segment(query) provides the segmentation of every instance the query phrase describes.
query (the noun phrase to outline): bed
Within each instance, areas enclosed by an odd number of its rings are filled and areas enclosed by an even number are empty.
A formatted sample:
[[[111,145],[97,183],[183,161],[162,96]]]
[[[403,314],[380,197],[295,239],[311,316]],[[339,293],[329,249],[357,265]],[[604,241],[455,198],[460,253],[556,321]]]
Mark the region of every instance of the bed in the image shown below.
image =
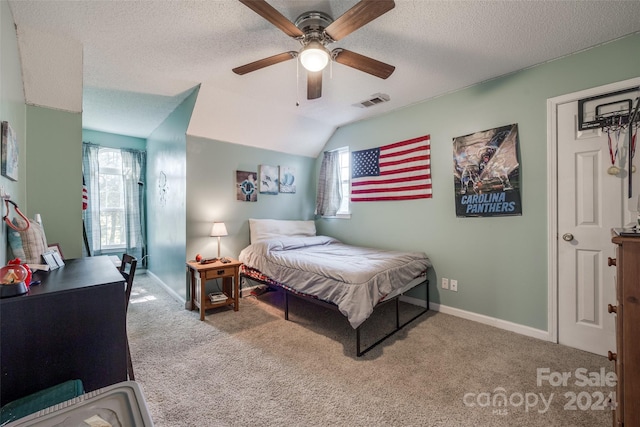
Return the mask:
[[[241,276],[257,282],[282,289],[285,293],[285,319],[288,319],[288,300],[291,295],[338,310],[345,316],[356,333],[356,354],[361,356],[428,310],[428,284],[426,273],[431,264],[426,254],[419,252],[390,251],[349,245],[329,236],[316,235],[315,223],[311,221],[295,221],[250,219],[251,244],[240,252],[239,259],[242,263]],[[388,302],[396,302],[396,326],[393,331],[365,349],[361,349],[360,328],[377,307]],[[407,291],[422,284],[426,291],[426,308],[401,325],[399,318],[399,297]]]

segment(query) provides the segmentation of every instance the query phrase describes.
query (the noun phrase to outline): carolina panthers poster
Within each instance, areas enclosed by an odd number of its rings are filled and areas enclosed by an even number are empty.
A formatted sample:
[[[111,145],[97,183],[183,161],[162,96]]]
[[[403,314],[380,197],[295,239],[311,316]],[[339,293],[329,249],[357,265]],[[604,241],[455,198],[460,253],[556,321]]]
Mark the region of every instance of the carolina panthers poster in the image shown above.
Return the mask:
[[[512,124],[459,137],[453,138],[454,178],[456,213],[456,217],[485,217],[522,215],[522,209],[520,191],[520,182],[518,124]]]

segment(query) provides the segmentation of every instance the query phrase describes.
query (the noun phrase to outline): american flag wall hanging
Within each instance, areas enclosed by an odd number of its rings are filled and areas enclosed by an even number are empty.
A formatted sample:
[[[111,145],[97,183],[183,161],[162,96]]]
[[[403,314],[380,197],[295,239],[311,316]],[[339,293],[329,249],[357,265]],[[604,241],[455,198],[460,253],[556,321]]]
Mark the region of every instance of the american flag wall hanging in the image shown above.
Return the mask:
[[[87,187],[85,183],[85,179],[83,174],[82,183],[82,209],[83,211],[87,209],[88,207],[88,192]]]
[[[427,198],[432,198],[432,188],[430,166],[430,135],[424,136],[375,148],[352,152],[351,202],[409,200]]]

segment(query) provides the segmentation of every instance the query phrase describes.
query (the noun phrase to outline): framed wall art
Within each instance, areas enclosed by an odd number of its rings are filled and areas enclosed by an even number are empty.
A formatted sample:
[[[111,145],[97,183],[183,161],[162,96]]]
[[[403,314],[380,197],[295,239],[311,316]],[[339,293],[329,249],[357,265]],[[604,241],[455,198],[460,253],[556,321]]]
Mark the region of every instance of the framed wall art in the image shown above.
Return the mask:
[[[13,130],[7,121],[3,121],[1,124],[1,171],[2,175],[13,181],[18,181],[18,162],[19,158],[17,137]]]
[[[240,171],[236,171],[236,188],[237,200],[241,201],[250,202],[257,202],[257,182],[256,178],[257,174],[256,172]]]
[[[279,175],[279,189],[280,193],[296,193],[296,172],[295,168],[286,166],[280,166]]]
[[[278,194],[279,187],[278,182],[279,178],[278,173],[278,166],[260,165],[259,168],[259,192],[266,194]]]
[[[512,124],[459,137],[453,138],[454,182],[456,217],[485,217],[522,215],[522,209],[520,191],[520,171],[518,125]]]

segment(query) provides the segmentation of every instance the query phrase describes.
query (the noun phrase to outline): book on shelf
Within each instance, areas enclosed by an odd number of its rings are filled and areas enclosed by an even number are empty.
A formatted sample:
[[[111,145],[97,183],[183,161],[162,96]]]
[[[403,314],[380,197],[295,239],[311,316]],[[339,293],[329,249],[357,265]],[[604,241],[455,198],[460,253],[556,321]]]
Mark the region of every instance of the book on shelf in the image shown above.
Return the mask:
[[[227,295],[221,292],[217,292],[215,293],[211,293],[209,294],[209,298],[212,303],[226,301],[227,299]]]

